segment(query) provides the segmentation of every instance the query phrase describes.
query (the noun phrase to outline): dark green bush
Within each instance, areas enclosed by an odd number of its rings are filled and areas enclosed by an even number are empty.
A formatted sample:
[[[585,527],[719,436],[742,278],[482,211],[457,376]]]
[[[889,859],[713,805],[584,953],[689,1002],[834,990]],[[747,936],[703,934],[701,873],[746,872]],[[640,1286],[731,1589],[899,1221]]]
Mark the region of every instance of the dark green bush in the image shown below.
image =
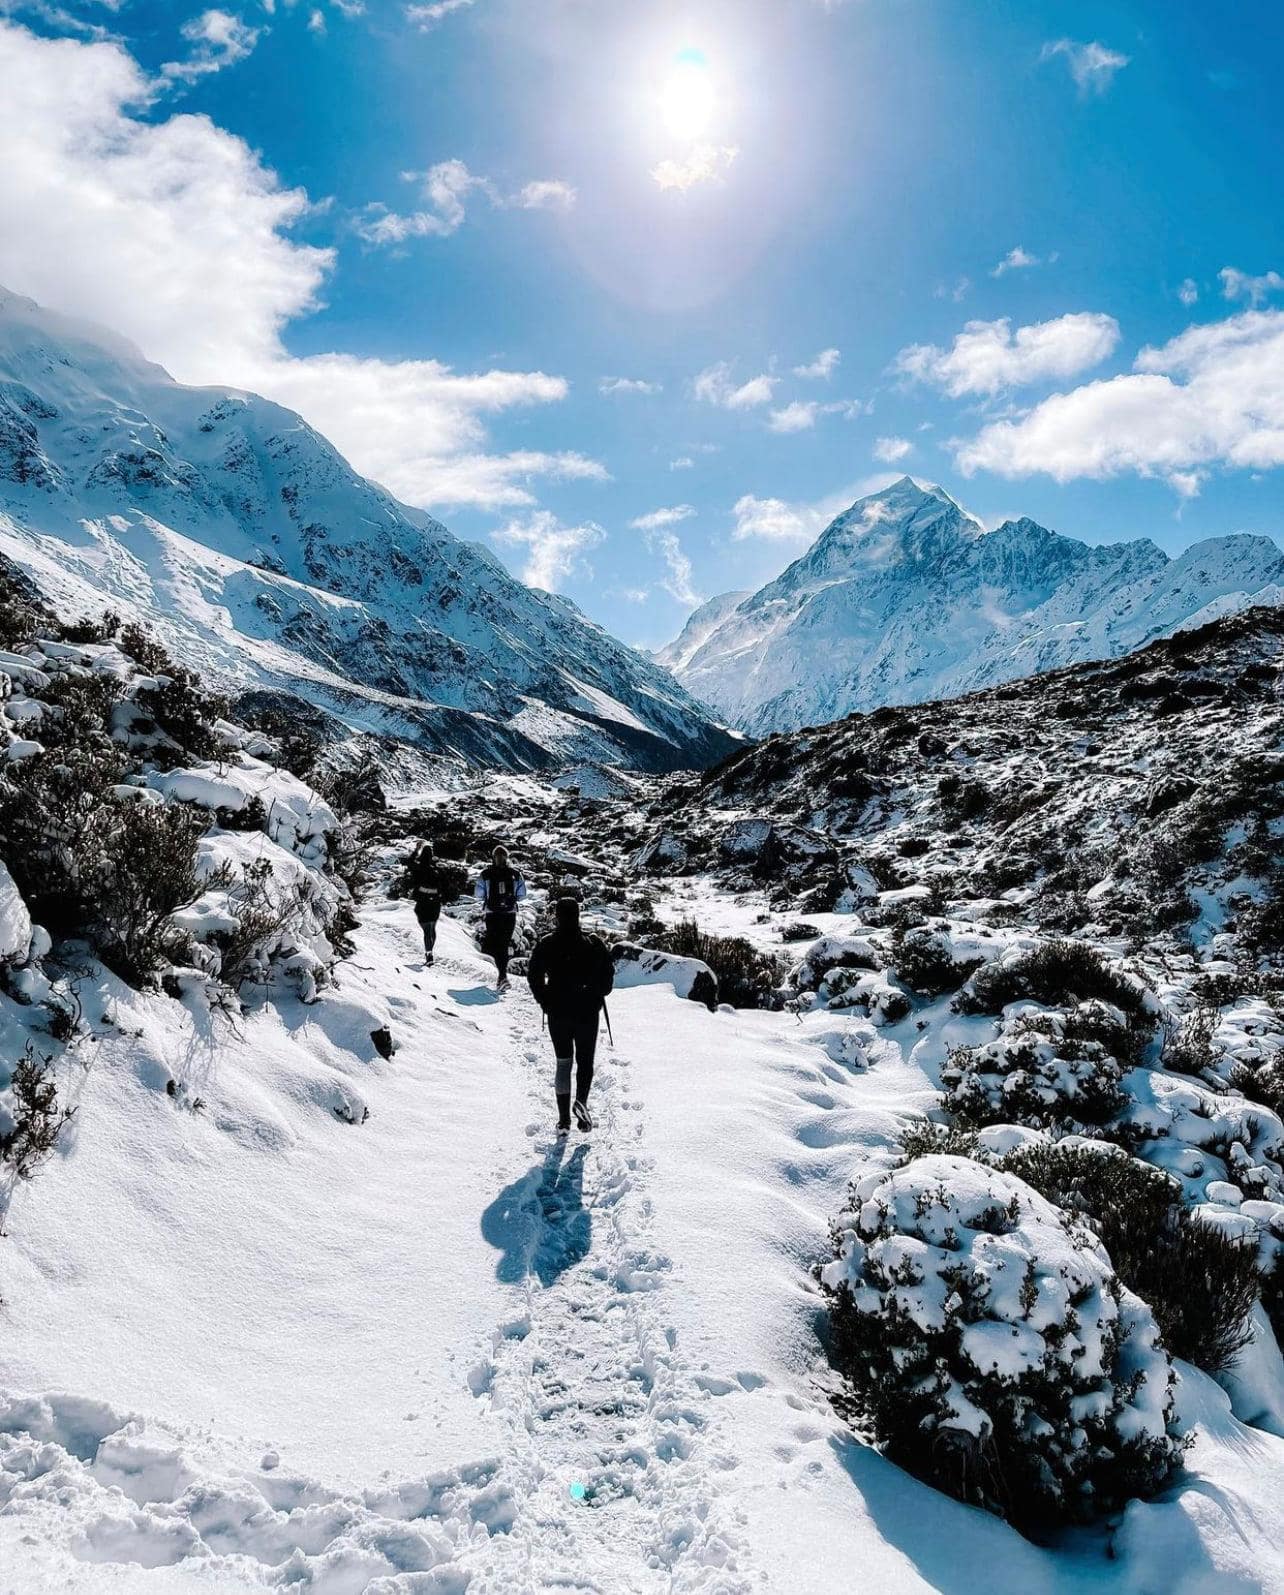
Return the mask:
[[[960,1010],[966,1013],[997,1013],[1009,1003],[1025,998],[1053,1006],[1074,1004],[1094,999],[1121,1009],[1135,1028],[1148,1033],[1154,1029],[1155,1019],[1146,1010],[1144,993],[1139,984],[1111,968],[1101,954],[1089,944],[1066,938],[1043,943],[1009,964],[994,963],[982,967],[973,977],[970,990],[960,998]]]
[[[784,1002],[777,989],[784,975],[784,966],[770,954],[760,951],[744,938],[720,936],[702,931],[695,921],[685,921],[666,927],[648,941],[647,945],[676,955],[696,958],[707,964],[717,978],[719,1000],[737,1008],[778,1008]]]
[[[1260,1287],[1255,1244],[1235,1239],[1196,1218],[1183,1204],[1179,1184],[1162,1171],[1118,1149],[1053,1142],[1021,1148],[1000,1161],[999,1166],[1013,1173],[1063,1210],[1085,1221],[1104,1241],[1119,1279],[1151,1307],[1170,1352],[1213,1373],[1229,1367],[1252,1338],[1250,1315]]]

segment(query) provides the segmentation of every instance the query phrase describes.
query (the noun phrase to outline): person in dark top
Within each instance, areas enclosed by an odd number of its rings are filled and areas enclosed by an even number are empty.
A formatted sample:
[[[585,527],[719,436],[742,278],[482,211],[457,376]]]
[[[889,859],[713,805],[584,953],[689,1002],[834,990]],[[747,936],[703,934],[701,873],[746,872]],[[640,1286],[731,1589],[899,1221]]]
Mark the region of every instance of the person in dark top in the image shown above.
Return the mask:
[[[410,899],[423,935],[426,965],[434,964],[434,953],[438,921],[442,912],[443,898],[442,882],[432,843],[425,840],[419,846],[408,862],[403,879],[402,894]]]
[[[518,905],[526,896],[526,885],[521,873],[510,864],[507,849],[501,846],[495,848],[491,864],[482,871],[476,886],[476,895],[483,908],[484,924],[483,950],[495,959],[497,970],[497,989],[504,990],[508,984],[507,974],[510,949],[516,927]]]
[[[530,961],[528,977],[533,994],[546,1015],[556,1061],[555,1087],[559,1134],[570,1129],[572,1064],[575,1068],[574,1116],[580,1129],[588,1132],[593,1127],[587,1101],[592,1082],[601,1011],[614,983],[614,966],[609,950],[600,938],[582,931],[577,900],[565,896],[555,903],[556,929],[537,943]]]

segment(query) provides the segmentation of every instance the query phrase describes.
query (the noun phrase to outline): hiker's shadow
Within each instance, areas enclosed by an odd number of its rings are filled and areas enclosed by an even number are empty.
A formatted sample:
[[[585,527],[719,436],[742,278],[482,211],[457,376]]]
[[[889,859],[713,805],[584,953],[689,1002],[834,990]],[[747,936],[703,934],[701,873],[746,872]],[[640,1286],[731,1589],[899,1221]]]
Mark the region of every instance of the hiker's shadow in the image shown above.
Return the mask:
[[[583,1206],[583,1179],[588,1146],[582,1142],[567,1159],[567,1140],[559,1139],[538,1164],[504,1188],[482,1214],[481,1228],[484,1239],[501,1252],[495,1275],[503,1283],[518,1283],[532,1272],[545,1287],[589,1254],[592,1236],[592,1214]]]

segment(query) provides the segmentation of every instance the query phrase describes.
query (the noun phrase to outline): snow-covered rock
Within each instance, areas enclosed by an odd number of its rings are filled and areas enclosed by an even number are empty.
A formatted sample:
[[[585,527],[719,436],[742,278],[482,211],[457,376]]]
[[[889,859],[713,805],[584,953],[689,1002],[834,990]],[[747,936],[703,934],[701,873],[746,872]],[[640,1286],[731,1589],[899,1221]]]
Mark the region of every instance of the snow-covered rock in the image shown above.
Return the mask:
[[[1023,517],[989,532],[941,489],[906,478],[857,502],[830,525],[811,549],[755,594],[728,594],[693,614],[682,637],[659,653],[691,691],[754,735],[826,722],[857,711],[950,696],[1082,660],[1116,657],[1160,636],[1251,604],[1278,602],[1284,581],[1284,553],[1268,538],[1238,534],[1204,541],[1172,559],[1148,539],[1092,546],[1052,532]]]
[[[701,1003],[712,1009],[717,1003],[718,983],[713,971],[701,960],[637,946],[630,943],[620,943],[611,949],[615,967],[615,985],[622,988],[659,984],[672,986],[677,996]]]
[[[5,865],[0,861],[0,964],[25,961],[29,954],[32,937],[32,921],[26,905]]]

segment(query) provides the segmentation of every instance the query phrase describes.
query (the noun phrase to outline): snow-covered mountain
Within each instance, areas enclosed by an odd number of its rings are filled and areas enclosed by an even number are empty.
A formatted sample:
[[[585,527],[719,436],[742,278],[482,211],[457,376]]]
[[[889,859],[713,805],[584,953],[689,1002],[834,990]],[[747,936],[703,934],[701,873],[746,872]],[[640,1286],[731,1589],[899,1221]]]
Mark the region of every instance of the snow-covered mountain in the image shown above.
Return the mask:
[[[524,587],[492,556],[358,475],[299,415],[250,393],[180,385],[123,340],[0,289],[0,551],[25,569],[60,606],[100,611],[105,604],[155,625],[185,662],[229,683],[295,690],[357,730],[377,731],[484,763],[528,768],[582,757],[654,769],[708,763],[732,743],[665,669],[614,639],[562,597]]]
[[[989,532],[943,491],[907,478],[859,501],[832,523],[807,553],[755,594],[718,597],[694,613],[680,637],[657,655],[697,695],[754,735],[826,722],[857,711],[954,695],[1068,664],[1123,655],[1169,633],[1248,606],[1284,601],[1284,554],[1269,538],[1239,534],[1206,540],[1172,558],[1147,539],[1091,547],[1022,518]]]

